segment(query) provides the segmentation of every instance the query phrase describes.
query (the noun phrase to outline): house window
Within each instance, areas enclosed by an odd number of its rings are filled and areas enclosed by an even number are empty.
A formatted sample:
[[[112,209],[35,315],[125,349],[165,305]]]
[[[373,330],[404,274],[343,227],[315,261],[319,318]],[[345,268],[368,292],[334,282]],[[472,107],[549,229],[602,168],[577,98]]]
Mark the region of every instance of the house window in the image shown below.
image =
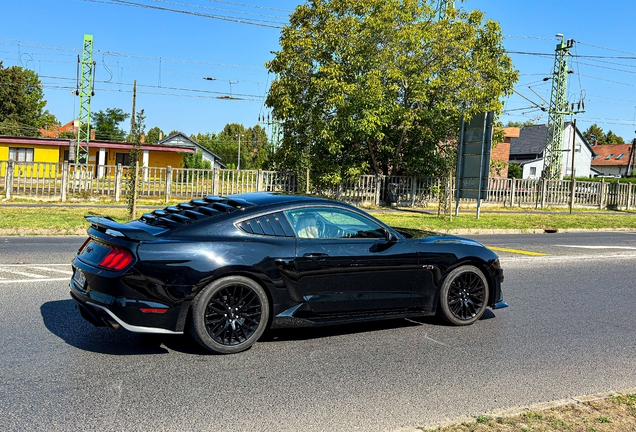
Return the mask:
[[[129,153],[116,153],[116,164],[126,165],[124,166],[130,165],[130,157]]]
[[[610,154],[604,159],[606,160],[610,160],[614,155],[615,154]]]
[[[9,160],[20,162],[33,162],[34,158],[34,148],[9,148]]]
[[[579,145],[575,147],[575,153],[580,153],[581,151],[581,146]]]
[[[536,176],[536,167],[530,167],[530,175],[532,176]]]
[[[616,160],[619,160],[624,157],[624,154],[619,154],[616,158]]]

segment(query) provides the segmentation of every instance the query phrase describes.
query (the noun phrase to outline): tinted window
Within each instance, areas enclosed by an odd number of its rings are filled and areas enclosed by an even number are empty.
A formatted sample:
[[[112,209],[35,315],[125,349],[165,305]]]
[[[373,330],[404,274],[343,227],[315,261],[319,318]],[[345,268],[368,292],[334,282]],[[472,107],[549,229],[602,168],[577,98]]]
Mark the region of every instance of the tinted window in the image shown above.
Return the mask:
[[[348,238],[384,238],[384,231],[381,226],[370,220],[362,216],[348,210],[332,208],[303,208],[305,209],[292,210],[285,212],[296,234],[300,238],[323,238],[327,239]]]

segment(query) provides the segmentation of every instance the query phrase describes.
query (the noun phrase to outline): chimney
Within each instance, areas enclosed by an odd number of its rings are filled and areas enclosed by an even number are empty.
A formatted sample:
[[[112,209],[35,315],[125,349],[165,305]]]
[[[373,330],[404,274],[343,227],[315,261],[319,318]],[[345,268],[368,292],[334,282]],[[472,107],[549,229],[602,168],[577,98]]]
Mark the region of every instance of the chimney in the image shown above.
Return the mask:
[[[163,131],[160,131],[159,134],[159,140],[160,142],[163,138]]]
[[[593,143],[593,147],[594,146],[598,145],[598,141],[596,138]]]

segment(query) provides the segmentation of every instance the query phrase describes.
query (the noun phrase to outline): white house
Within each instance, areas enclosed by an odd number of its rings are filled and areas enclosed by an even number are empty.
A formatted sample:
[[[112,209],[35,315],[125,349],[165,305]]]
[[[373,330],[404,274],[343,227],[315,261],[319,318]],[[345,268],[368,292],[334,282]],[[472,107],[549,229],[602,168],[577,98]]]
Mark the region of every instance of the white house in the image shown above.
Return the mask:
[[[192,139],[180,132],[178,132],[167,137],[159,141],[156,145],[186,147],[194,149],[194,151],[201,151],[203,159],[210,162],[212,168],[227,168],[221,161],[220,157]]]
[[[544,153],[548,132],[547,125],[534,125],[522,127],[519,138],[511,138],[509,161],[518,163],[523,169],[522,178],[540,178],[544,165]],[[592,177],[594,172],[591,167],[591,162],[595,153],[593,149],[577,128],[576,132],[574,170],[575,177]],[[574,128],[572,123],[566,122],[564,128],[564,133],[562,149],[562,162],[560,178],[572,175],[572,144]]]

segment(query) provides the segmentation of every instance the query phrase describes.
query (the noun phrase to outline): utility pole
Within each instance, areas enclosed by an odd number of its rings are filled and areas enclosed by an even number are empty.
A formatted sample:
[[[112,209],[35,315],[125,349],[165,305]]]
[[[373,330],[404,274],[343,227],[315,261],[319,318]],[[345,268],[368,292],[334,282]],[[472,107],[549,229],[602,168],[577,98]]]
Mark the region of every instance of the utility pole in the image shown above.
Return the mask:
[[[544,153],[544,166],[541,177],[545,179],[557,179],[561,178],[562,168],[562,155],[564,124],[565,116],[579,113],[584,111],[574,111],[574,107],[569,108],[567,98],[567,86],[568,74],[574,71],[568,71],[568,61],[569,51],[575,42],[573,39],[565,41],[563,34],[557,34],[556,36],[561,38],[560,42],[556,47],[554,69],[552,78],[545,78],[544,81],[552,79],[552,86],[549,112],[548,127],[548,131]]]
[[[575,170],[576,136],[576,118],[573,121],[573,133],[572,146],[572,150],[571,181],[571,186],[570,207],[570,214],[572,214],[575,197]]]
[[[136,80],[134,80],[133,91],[132,107],[131,122],[131,126],[130,135],[132,136],[134,132],[135,127],[135,123],[136,103]]]
[[[240,134],[237,135],[238,139],[238,146],[237,165],[237,171],[241,170],[240,169],[241,151],[241,139],[242,135]]]
[[[80,97],[78,120],[77,143],[75,152],[69,152],[69,157],[74,157],[76,163],[83,164],[88,164],[89,154],[90,130],[90,110],[91,98],[94,94],[95,63],[93,60],[93,36],[89,34],[85,34],[83,44],[82,56],[78,58],[77,82],[76,95]]]

